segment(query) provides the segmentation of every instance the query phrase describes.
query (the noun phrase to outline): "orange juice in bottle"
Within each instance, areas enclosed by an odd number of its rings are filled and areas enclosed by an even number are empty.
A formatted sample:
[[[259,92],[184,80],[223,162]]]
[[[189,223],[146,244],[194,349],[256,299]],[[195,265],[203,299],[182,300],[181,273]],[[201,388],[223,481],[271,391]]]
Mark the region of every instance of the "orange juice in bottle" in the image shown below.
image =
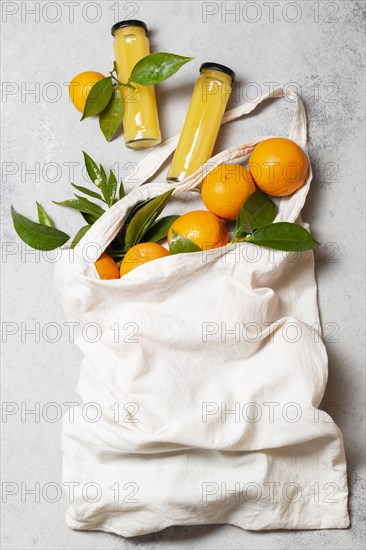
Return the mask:
[[[135,149],[142,149],[158,145],[161,140],[154,86],[143,86],[133,83],[135,90],[122,86],[120,88],[124,104],[124,111],[123,122],[125,143],[127,147]],[[144,22],[137,20],[124,20],[112,26],[112,34],[114,38],[114,47],[118,78],[120,82],[127,83],[133,68],[138,61],[150,53],[149,40],[147,34],[147,27]]]
[[[167,178],[168,182],[179,182],[194,172],[211,157],[214,146],[230,94],[235,77],[235,73],[227,67],[216,63],[203,63],[200,68],[200,75],[196,82],[190,104],[179,140]]]

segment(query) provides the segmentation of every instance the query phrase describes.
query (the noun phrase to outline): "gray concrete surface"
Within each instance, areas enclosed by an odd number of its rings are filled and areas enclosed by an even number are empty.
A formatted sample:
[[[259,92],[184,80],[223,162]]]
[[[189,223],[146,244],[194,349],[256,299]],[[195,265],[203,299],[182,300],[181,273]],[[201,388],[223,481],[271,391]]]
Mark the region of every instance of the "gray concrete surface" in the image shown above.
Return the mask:
[[[227,12],[235,3],[190,1],[108,2],[77,2],[71,12],[70,2],[2,2],[3,139],[2,152],[2,289],[3,337],[2,398],[15,413],[2,421],[2,480],[15,490],[3,505],[2,548],[7,549],[85,549],[89,548],[200,549],[240,548],[263,549],[318,548],[349,549],[364,548],[365,477],[364,466],[364,234],[364,78],[364,2],[236,2],[236,15]],[[268,89],[269,83],[295,86],[304,99],[309,119],[309,145],[315,176],[303,215],[322,245],[317,254],[316,271],[322,322],[329,358],[329,381],[323,404],[344,433],[349,475],[351,525],[348,530],[297,532],[247,532],[231,526],[174,527],[160,533],[129,540],[102,533],[73,532],[64,523],[66,500],[41,495],[47,483],[61,484],[60,420],[50,421],[56,410],[44,409],[46,403],[62,403],[78,400],[76,391],[80,354],[69,340],[64,316],[54,295],[52,255],[26,254],[13,230],[9,213],[10,203],[27,216],[35,217],[35,199],[45,206],[60,228],[73,233],[78,227],[80,217],[51,203],[71,196],[69,163],[76,163],[73,180],[82,184],[81,157],[82,148],[109,167],[118,162],[123,175],[131,170],[127,163],[143,158],[144,153],[126,150],[121,136],[110,144],[105,142],[94,119],[80,124],[78,114],[69,103],[66,83],[81,70],[109,71],[113,61],[110,27],[115,20],[134,17],[145,20],[151,29],[152,49],[196,56],[196,60],[157,89],[163,136],[175,135],[180,129],[200,62],[213,59],[233,67],[239,77],[232,105]],[[227,125],[220,133],[217,149],[246,141],[263,134],[286,134],[293,106],[283,101],[273,101],[246,119]],[[39,403],[40,418],[28,415],[24,419],[16,409],[32,408]],[[21,493],[40,483],[40,499]],[[40,330],[39,338],[26,332],[38,323]],[[57,323],[62,332],[54,344],[55,332],[50,323]]]

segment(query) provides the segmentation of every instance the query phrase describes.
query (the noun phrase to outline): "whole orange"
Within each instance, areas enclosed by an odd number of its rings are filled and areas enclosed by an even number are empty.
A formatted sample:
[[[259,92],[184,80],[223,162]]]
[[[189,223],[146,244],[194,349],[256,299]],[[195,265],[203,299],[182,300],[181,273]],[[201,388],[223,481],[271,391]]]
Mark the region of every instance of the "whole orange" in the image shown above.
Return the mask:
[[[292,140],[285,138],[270,138],[259,143],[255,147],[249,159],[249,170],[256,184],[261,190],[270,195],[277,196],[286,196],[292,194],[303,185],[307,178],[309,168],[308,163],[308,159],[304,151]]]
[[[101,279],[116,279],[120,278],[119,269],[116,263],[113,258],[106,253],[103,253],[95,263],[95,266]]]
[[[238,216],[240,210],[247,199],[256,189],[253,179],[250,173],[239,164],[221,164],[214,169],[207,175],[203,181],[201,191],[202,200],[209,211],[226,220],[235,220]]]
[[[198,210],[186,213],[175,220],[169,229],[167,239],[170,244],[171,236],[173,231],[181,236],[190,240],[203,250],[207,250],[220,247],[226,245],[229,239],[227,231],[223,221],[210,211]]]
[[[102,80],[105,76],[98,72],[91,71],[87,71],[79,74],[74,77],[70,83],[69,88],[69,92],[70,98],[77,110],[83,113],[84,111],[86,100],[92,88],[98,81]]]
[[[161,258],[169,255],[169,251],[162,246],[156,243],[150,242],[146,243],[140,243],[130,248],[124,257],[121,264],[120,269],[120,273],[121,277],[131,271],[137,267],[153,260]]]

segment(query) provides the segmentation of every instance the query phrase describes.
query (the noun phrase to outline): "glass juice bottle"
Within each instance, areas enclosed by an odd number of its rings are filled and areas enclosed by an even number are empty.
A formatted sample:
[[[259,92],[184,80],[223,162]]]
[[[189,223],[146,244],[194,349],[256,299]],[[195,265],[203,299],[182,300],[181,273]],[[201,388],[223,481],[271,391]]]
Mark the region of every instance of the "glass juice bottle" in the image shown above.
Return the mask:
[[[200,68],[200,75],[196,82],[190,104],[179,140],[167,178],[168,182],[179,182],[194,172],[211,157],[214,146],[230,94],[235,76],[234,71],[222,65],[215,63],[203,63]]]
[[[136,90],[121,86],[120,89],[124,104],[124,114],[123,119],[125,146],[134,149],[142,149],[158,145],[161,140],[154,86],[143,86],[132,83]],[[149,40],[147,34],[147,27],[144,22],[136,20],[125,20],[113,25],[111,32],[114,38],[114,50],[119,82],[127,83],[133,68],[138,61],[150,53]]]

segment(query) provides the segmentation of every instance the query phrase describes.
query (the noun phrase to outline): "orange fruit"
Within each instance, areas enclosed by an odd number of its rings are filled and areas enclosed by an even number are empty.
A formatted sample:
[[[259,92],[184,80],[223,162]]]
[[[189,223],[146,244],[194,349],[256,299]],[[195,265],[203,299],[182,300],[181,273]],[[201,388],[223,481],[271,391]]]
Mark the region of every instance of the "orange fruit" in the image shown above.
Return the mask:
[[[238,216],[240,210],[247,199],[256,189],[253,179],[250,173],[239,164],[221,164],[209,173],[203,181],[201,191],[202,200],[209,211],[226,220],[235,220]]]
[[[116,263],[113,258],[106,253],[103,253],[98,259],[95,263],[95,266],[101,279],[116,279],[120,278],[119,269]]]
[[[198,210],[186,213],[175,220],[169,229],[167,238],[169,244],[171,239],[172,231],[190,240],[203,250],[207,250],[220,247],[226,245],[229,240],[227,231],[223,221],[210,211]]]
[[[169,255],[169,251],[162,246],[156,243],[149,242],[147,243],[140,243],[130,248],[124,257],[121,264],[120,269],[120,273],[121,277],[134,269],[139,266],[149,262],[156,259],[164,257]]]
[[[69,92],[70,98],[77,110],[83,113],[84,111],[86,100],[91,89],[96,83],[105,77],[104,75],[98,72],[91,71],[87,71],[79,74],[74,77],[70,83],[69,88]]]
[[[293,193],[304,184],[307,178],[309,168],[308,163],[308,159],[304,151],[292,140],[285,138],[270,138],[259,143],[255,147],[249,159],[249,170],[257,186],[266,193],[275,196],[286,196]]]

